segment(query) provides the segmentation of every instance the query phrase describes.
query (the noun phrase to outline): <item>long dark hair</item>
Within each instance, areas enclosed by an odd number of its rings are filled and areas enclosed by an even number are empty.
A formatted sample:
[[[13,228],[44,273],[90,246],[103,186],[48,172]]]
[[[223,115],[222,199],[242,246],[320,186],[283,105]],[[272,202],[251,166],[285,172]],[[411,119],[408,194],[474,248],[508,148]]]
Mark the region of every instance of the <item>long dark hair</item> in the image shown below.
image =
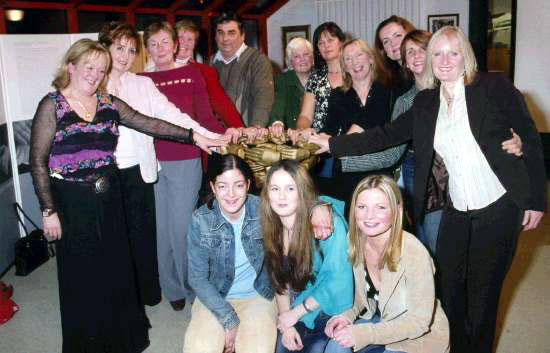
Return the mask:
[[[216,178],[220,175],[227,171],[235,169],[241,172],[247,182],[248,182],[253,186],[252,172],[248,164],[241,158],[232,154],[222,155],[215,153],[213,153],[210,158],[206,175],[206,185],[204,185],[209,191],[207,195],[203,199],[209,209],[212,209],[215,196],[210,186],[210,183],[215,184]]]
[[[288,286],[299,292],[303,290],[309,281],[314,281],[313,270],[313,253],[314,247],[318,247],[318,243],[314,244],[312,228],[309,218],[309,210],[317,196],[314,185],[306,169],[294,161],[288,160],[282,160],[272,165],[266,176],[266,181],[262,191],[260,204],[262,229],[264,241],[264,256],[269,276],[276,292],[282,295]],[[283,268],[284,249],[283,240],[283,226],[280,218],[273,210],[269,202],[269,188],[273,174],[280,170],[285,170],[296,182],[299,199],[287,257],[290,270],[288,274]]]
[[[326,61],[322,57],[319,50],[318,45],[321,35],[325,31],[337,38],[343,43],[345,40],[345,34],[337,24],[333,22],[325,22],[318,26],[314,32],[313,37],[313,43],[314,64],[316,69],[321,69],[326,66]]]
[[[395,23],[401,26],[404,30],[406,34],[416,29],[412,23],[405,19],[395,15],[393,15],[383,21],[377,26],[375,34],[375,52],[379,57],[381,66],[380,69],[380,73],[378,80],[387,86],[391,86],[403,79],[399,70],[395,70],[396,64],[387,56],[381,39],[380,38],[380,31],[387,25],[391,23]]]

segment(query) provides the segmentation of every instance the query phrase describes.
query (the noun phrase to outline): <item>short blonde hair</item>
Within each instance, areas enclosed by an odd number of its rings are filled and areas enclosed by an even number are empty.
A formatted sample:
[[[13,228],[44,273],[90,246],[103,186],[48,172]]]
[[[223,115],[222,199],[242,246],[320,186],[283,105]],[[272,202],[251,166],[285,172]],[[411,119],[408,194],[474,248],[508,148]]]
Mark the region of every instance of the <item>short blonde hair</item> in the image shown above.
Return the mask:
[[[313,56],[313,47],[311,43],[306,39],[302,37],[295,37],[287,44],[286,49],[286,63],[288,68],[294,69],[291,64],[291,58],[295,51],[299,48],[305,47],[305,48],[309,50],[312,56]]]
[[[340,49],[340,56],[339,58],[343,81],[342,89],[346,92],[350,89],[353,83],[351,76],[345,69],[344,54],[343,56],[344,49],[350,45],[356,44],[360,50],[369,56],[373,62],[371,69],[372,71],[371,76],[373,81],[377,78],[379,65],[377,57],[374,50],[370,47],[366,41],[362,39],[352,39],[344,42]]]
[[[353,194],[350,207],[349,224],[349,230],[350,236],[349,251],[350,261],[354,267],[364,262],[363,248],[365,242],[365,238],[358,226],[355,216],[355,209],[358,197],[365,190],[377,189],[384,193],[388,198],[392,215],[392,223],[390,237],[379,262],[378,266],[381,270],[386,264],[391,272],[396,272],[401,253],[403,234],[402,222],[403,216],[403,202],[401,193],[396,183],[392,178],[382,175],[371,175],[362,180],[356,188]]]
[[[80,39],[71,46],[65,54],[62,59],[60,67],[57,70],[52,85],[58,90],[65,89],[70,83],[70,76],[68,70],[69,63],[75,65],[81,61],[97,57],[103,55],[106,59],[105,75],[98,88],[98,92],[105,92],[109,73],[111,66],[111,58],[109,52],[100,42],[89,39]]]
[[[434,49],[434,43],[441,37],[452,38],[456,38],[458,42],[460,52],[464,59],[464,84],[467,85],[473,82],[477,73],[477,63],[473,49],[471,44],[462,30],[456,26],[444,26],[435,33],[432,36],[428,44],[426,52],[426,64],[421,77],[421,85],[425,88],[434,88],[439,85],[439,81],[435,76],[432,65],[432,60]]]

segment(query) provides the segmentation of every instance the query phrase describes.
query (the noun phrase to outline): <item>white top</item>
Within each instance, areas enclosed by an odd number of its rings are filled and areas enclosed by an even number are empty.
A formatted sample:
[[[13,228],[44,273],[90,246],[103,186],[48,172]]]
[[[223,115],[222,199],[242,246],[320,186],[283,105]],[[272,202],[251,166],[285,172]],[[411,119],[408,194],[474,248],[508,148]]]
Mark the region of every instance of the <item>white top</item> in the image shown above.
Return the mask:
[[[455,209],[462,211],[481,209],[499,199],[506,191],[488,163],[472,133],[469,122],[465,96],[465,89],[463,79],[459,79],[453,88],[453,105],[451,115],[448,114],[448,107],[443,92],[443,87],[440,88],[440,104],[434,140],[434,148],[443,159],[449,174],[449,193]]]
[[[213,59],[212,63],[214,63],[217,61],[223,61],[226,65],[231,63],[234,60],[239,58],[241,54],[245,51],[247,47],[245,43],[243,42],[241,46],[232,57],[226,60],[221,53],[220,50],[217,51]]]
[[[185,128],[191,128],[195,131],[207,137],[216,138],[218,134],[208,131],[186,114],[182,112],[161,93],[149,77],[141,76],[126,71],[120,78],[121,85],[116,93],[113,83],[109,81],[107,89],[109,93],[115,95],[123,100],[133,108],[143,114],[164,120]],[[134,166],[139,163],[143,180],[148,183],[156,182],[157,174],[160,169],[156,156],[152,137],[124,126],[119,126],[119,137],[115,154],[118,167],[122,169]]]

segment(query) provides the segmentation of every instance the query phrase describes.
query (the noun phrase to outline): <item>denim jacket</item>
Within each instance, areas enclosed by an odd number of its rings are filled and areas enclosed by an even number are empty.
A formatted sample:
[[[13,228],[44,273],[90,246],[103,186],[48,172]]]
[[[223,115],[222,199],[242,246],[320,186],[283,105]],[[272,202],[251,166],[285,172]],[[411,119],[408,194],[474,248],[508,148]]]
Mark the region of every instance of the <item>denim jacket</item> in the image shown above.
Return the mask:
[[[224,299],[233,283],[235,271],[235,243],[233,229],[221,213],[218,203],[215,199],[211,210],[205,204],[194,212],[188,233],[188,281],[197,297],[213,314],[226,330],[236,327],[240,321],[232,306]],[[275,296],[264,262],[263,238],[259,216],[259,197],[252,195],[248,195],[245,205],[245,216],[242,229],[241,237],[244,250],[250,263],[257,273],[253,288],[264,298],[271,299]]]

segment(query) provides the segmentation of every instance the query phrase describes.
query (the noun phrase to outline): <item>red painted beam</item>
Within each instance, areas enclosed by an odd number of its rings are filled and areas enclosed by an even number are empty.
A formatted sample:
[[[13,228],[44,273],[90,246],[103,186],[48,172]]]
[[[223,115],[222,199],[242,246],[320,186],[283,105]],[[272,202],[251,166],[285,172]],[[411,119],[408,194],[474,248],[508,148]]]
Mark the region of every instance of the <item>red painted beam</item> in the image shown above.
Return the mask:
[[[185,15],[201,17],[203,16],[203,12],[202,11],[194,10],[177,10],[173,12],[178,15]]]
[[[260,41],[260,47],[265,55],[268,56],[268,50],[267,29],[267,18],[265,17],[262,19],[258,20],[259,31]]]
[[[72,8],[67,10],[67,14],[68,30],[69,33],[79,33],[79,29],[78,18],[77,10],[76,8]]]
[[[47,9],[60,10],[64,10],[72,8],[72,4],[68,3],[50,3],[40,2],[20,1],[16,1],[11,0],[7,1],[4,1],[3,8],[37,9]]]
[[[226,0],[214,0],[211,4],[204,9],[202,13],[203,16],[211,16],[211,14],[210,13],[218,9],[225,1]]]
[[[176,11],[184,5],[190,1],[188,0],[176,0],[169,6],[168,11],[170,12],[174,12]]]
[[[263,14],[263,15],[266,19],[271,16],[271,15],[277,11],[289,1],[287,0],[277,0],[274,4],[269,7]]]
[[[123,6],[101,5],[81,4],[78,9],[80,11],[103,12],[127,13],[127,7]]]
[[[144,0],[134,0],[128,5],[127,12],[131,12],[138,8],[139,6]]]
[[[249,9],[255,5],[256,5],[257,1],[255,0],[248,0],[239,7],[235,12],[237,16],[241,16]]]
[[[70,2],[73,8],[78,8],[79,5],[85,1],[83,0],[71,0]]]
[[[5,9],[0,3],[0,34],[6,34],[7,32],[6,22],[5,17]]]

